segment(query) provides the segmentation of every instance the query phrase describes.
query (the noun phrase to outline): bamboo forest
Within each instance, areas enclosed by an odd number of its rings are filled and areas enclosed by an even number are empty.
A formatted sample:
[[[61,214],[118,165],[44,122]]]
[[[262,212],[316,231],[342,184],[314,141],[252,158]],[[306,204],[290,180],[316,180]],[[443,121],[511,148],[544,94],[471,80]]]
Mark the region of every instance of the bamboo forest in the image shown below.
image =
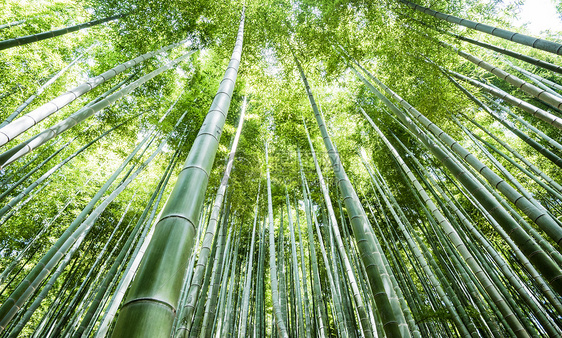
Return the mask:
[[[531,29],[533,23],[520,18],[526,8],[562,23],[562,0],[165,0],[1,0],[0,5],[0,338],[9,337],[504,337],[562,337],[562,28]]]

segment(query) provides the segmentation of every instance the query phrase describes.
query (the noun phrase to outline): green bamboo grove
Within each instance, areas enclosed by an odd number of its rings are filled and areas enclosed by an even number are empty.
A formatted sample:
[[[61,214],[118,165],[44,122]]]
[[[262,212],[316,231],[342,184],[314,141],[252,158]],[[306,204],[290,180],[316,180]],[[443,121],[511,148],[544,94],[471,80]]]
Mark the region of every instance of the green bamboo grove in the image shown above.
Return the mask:
[[[0,337],[373,337],[562,337],[562,32],[554,28],[540,32],[516,19],[533,4],[505,2],[399,0],[355,1],[207,1],[50,0],[29,2],[7,0],[0,4]],[[549,1],[540,20],[562,20],[562,6]]]

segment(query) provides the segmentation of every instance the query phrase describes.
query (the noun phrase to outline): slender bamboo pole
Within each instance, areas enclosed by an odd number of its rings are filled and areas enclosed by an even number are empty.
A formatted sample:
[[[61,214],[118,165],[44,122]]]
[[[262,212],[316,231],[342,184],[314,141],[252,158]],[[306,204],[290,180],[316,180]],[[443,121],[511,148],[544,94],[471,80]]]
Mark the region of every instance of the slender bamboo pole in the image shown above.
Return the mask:
[[[78,25],[70,26],[64,28],[21,37],[0,41],[0,50],[2,50],[35,42],[58,36],[77,31],[83,29],[98,25],[103,23],[119,19],[125,16],[123,13],[118,15],[112,16],[84,23]]]
[[[360,203],[358,197],[345,172],[338,154],[335,149],[330,139],[321,116],[311,92],[309,85],[301,66],[296,56],[294,58],[300,73],[315,116],[331,161],[334,172],[338,180],[338,184],[343,196],[352,223],[354,235],[358,243],[360,253],[366,268],[370,283],[377,305],[377,309],[384,323],[384,329],[387,335],[393,337],[401,337],[410,332],[400,331],[397,317],[402,314],[400,309],[392,306],[390,301],[392,290],[386,290],[387,287],[391,287],[391,283],[384,283],[382,277],[385,269],[376,244],[377,240]]]
[[[305,126],[313,160],[315,165],[316,171],[328,213],[332,229],[333,229],[337,245],[338,252],[344,263],[345,272],[350,284],[355,302],[357,308],[364,337],[374,337],[374,333],[369,321],[363,300],[360,293],[356,279],[356,277],[353,272],[339,229],[338,223],[329,194],[329,191],[318,163],[312,141]]]
[[[5,166],[9,164],[40,146],[49,140],[75,126],[105,108],[111,105],[143,84],[160,74],[174,67],[181,62],[189,57],[194,51],[190,51],[179,57],[174,60],[168,62],[152,72],[143,76],[129,85],[104,99],[90,106],[86,106],[60,122],[9,150],[0,155],[0,167]]]
[[[550,52],[555,54],[562,55],[562,45],[551,41],[535,38],[522,34],[513,32],[503,29],[480,23],[465,19],[462,19],[455,16],[443,13],[415,4],[406,0],[397,0],[416,10],[443,20],[470,28],[508,40],[535,48]]]
[[[88,52],[96,46],[96,44],[94,44],[69,63],[68,65],[63,68],[55,74],[47,81],[38,88],[34,94],[33,94],[20,105],[16,109],[13,113],[8,116],[0,125],[0,130],[11,122],[40,95],[52,84],[59,78],[69,69],[76,63],[82,59]]]
[[[277,272],[277,266],[275,258],[275,241],[274,226],[272,202],[270,173],[268,161],[268,147],[266,141],[265,148],[266,168],[268,199],[268,213],[269,235],[269,252],[270,270],[271,288],[272,300],[274,315],[274,323],[279,333],[283,338],[287,338],[289,337],[284,319],[283,312],[281,308]]]
[[[562,129],[562,119],[546,111],[517,98],[503,91],[470,78],[460,74],[452,71],[447,71],[452,75],[473,85],[478,87],[495,96],[502,99],[511,104],[552,125],[559,129]]]
[[[67,91],[56,98],[44,104],[25,115],[6,125],[0,126],[0,146],[5,144],[36,124],[46,118],[55,113],[82,95],[90,91],[100,85],[105,83],[119,74],[163,52],[165,52],[188,42],[188,39],[164,47],[158,50],[146,53],[128,61],[120,64],[105,72],[99,75],[89,79],[85,82]]]
[[[92,199],[54,244],[44,256],[40,259],[38,264],[32,269],[26,277],[0,308],[0,331],[4,330],[9,321],[13,318],[17,311],[30,296],[35,289],[47,276],[50,271],[59,261],[67,250],[69,249],[76,238],[72,237],[75,232],[92,209],[135,156],[146,142],[153,136],[149,133],[135,148],[131,153],[115,171],[112,175],[98,191]]]

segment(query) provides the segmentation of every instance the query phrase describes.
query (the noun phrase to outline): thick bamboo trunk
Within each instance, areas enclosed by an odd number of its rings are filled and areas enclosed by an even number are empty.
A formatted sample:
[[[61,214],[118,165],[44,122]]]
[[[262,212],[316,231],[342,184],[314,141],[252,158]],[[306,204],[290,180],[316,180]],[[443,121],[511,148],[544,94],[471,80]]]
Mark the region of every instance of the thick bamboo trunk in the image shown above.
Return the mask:
[[[198,217],[203,203],[209,175],[218,147],[233,91],[241,55],[244,29],[244,15],[243,13],[232,58],[226,73],[198,135],[194,141],[187,159],[160,219],[156,225],[154,235],[129,291],[129,295],[119,314],[113,336],[118,337],[126,336],[149,337],[168,337],[171,331],[184,278],[187,273],[181,268],[187,266],[196,231]],[[162,284],[167,286],[162,289]]]
[[[244,101],[236,134],[231,147],[229,157],[221,183],[217,191],[213,205],[209,222],[203,241],[198,260],[193,275],[193,279],[188,288],[186,302],[183,306],[181,317],[179,319],[179,326],[174,334],[177,336],[188,336],[192,321],[192,316],[198,299],[198,295],[201,287],[204,271],[208,261],[211,244],[215,235],[219,215],[224,199],[224,197],[232,169],[237,148],[243,125],[246,107],[246,101]]]

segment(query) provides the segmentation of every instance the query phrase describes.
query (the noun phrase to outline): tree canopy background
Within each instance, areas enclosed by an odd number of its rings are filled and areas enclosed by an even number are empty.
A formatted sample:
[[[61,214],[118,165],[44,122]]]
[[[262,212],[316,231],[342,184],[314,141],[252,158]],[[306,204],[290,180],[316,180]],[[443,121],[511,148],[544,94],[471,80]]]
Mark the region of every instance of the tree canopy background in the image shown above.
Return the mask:
[[[287,226],[286,191],[295,217],[300,214],[300,229],[306,234],[305,206],[298,157],[300,152],[313,203],[330,257],[336,256],[324,200],[305,131],[306,125],[326,179],[346,243],[354,243],[345,207],[337,207],[342,197],[294,58],[299,59],[343,165],[372,223],[400,287],[412,289],[403,298],[422,334],[461,335],[448,310],[441,304],[401,234],[397,232],[389,208],[380,199],[360,154],[381,173],[412,231],[429,248],[427,254],[435,259],[432,269],[442,271],[441,283],[448,279],[457,295],[472,321],[483,336],[497,329],[502,334],[513,334],[492,307],[478,309],[465,283],[453,275],[464,268],[449,268],[445,240],[429,230],[434,224],[391,152],[362,115],[363,109],[374,121],[410,166],[416,167],[413,157],[446,189],[536,299],[560,333],[562,313],[548,302],[503,238],[449,177],[451,173],[410,134],[350,68],[355,60],[492,169],[494,164],[454,121],[458,118],[462,125],[500,149],[502,145],[468,121],[475,120],[555,182],[562,184],[560,164],[546,157],[489,114],[455,86],[439,67],[485,82],[560,117],[560,111],[522,91],[458,55],[450,44],[530,82],[513,64],[556,84],[562,84],[561,75],[455,38],[454,34],[503,47],[560,66],[560,56],[514,43],[438,19],[415,10],[400,1],[208,1],[204,0],[140,1],[91,0],[78,3],[70,0],[8,1],[0,4],[0,24],[26,21],[0,30],[0,41],[121,14],[122,18],[65,35],[0,51],[0,119],[4,120],[48,79],[84,52],[84,56],[32,102],[23,115],[46,103],[67,90],[130,59],[187,38],[188,43],[140,63],[100,85],[20,135],[14,144],[58,123],[116,85],[131,82],[191,50],[191,56],[78,125],[0,171],[1,207],[10,206],[0,219],[1,303],[5,301],[141,140],[153,133],[157,137],[130,163],[141,164],[167,136],[169,140],[162,152],[105,208],[47,295],[22,329],[23,336],[73,334],[104,274],[115,260],[175,155],[183,163],[211,105],[231,56],[243,7],[245,11],[244,45],[236,85],[205,195],[204,214],[207,218],[222,177],[245,98],[247,102],[246,116],[226,196],[231,216],[229,233],[239,240],[237,255],[241,273],[246,272],[257,194],[262,194],[258,203],[258,244],[263,240],[259,224],[267,217],[265,143],[268,143],[273,208],[278,246],[278,265],[291,270],[290,230]],[[519,2],[457,0],[420,3],[437,11],[525,34],[525,28],[512,26]],[[498,160],[561,225],[560,197],[532,180],[507,159],[496,154]],[[498,115],[529,135],[560,159],[562,152],[524,124],[516,121],[498,106],[508,106],[505,100],[495,99],[478,87],[462,81],[462,85],[496,111]],[[20,204],[11,206],[9,202],[66,157],[123,121],[127,121],[73,159],[32,190]],[[320,274],[330,336],[350,334],[339,325],[327,271],[321,263]],[[557,142],[562,141],[562,131],[517,108],[510,108],[513,113]],[[275,335],[271,287],[265,273],[263,334]],[[517,314],[531,333],[547,335],[541,321],[523,303]],[[498,266],[490,263],[507,297],[520,304],[521,298]],[[175,163],[155,214],[161,211],[182,167]],[[307,237],[298,241],[306,250],[296,263],[312,270]],[[109,300],[105,299],[87,334],[96,334]],[[297,301],[288,284],[314,285],[311,275],[307,281],[284,281],[291,302]],[[533,223],[533,230],[559,252],[558,244]],[[292,335],[305,334],[296,317],[289,318]],[[546,31],[541,37],[561,44],[560,32]],[[432,197],[450,219],[456,218],[435,193]],[[2,334],[8,335],[22,317],[25,306]],[[256,243],[253,274],[266,271],[258,269],[260,252]],[[122,172],[109,191],[116,188],[129,174]],[[375,308],[367,283],[364,298]],[[251,305],[253,315],[257,324],[259,305]],[[231,309],[243,306],[235,294]],[[414,169],[415,175],[422,181],[422,169]],[[336,271],[345,279],[341,261]],[[463,235],[466,242],[473,242],[472,235]],[[551,88],[559,97],[561,86]],[[403,143],[411,154],[403,150],[396,139]],[[354,312],[346,317],[358,322]],[[75,293],[82,284],[86,286],[80,294]],[[482,290],[476,290],[483,298],[489,303]],[[357,259],[353,268],[362,270]],[[51,158],[60,147],[69,144]]]

